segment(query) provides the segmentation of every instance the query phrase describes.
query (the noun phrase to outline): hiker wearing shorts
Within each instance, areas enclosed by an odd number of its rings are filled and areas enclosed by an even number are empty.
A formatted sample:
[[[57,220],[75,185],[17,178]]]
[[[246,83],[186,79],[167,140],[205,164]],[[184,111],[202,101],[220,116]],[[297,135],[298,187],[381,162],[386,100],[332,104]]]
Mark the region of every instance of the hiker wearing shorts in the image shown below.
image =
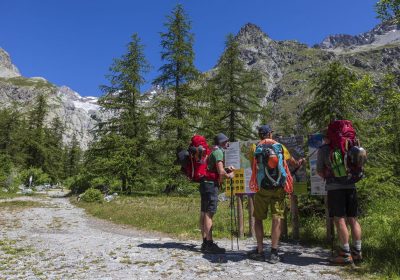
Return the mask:
[[[218,179],[214,181],[204,180],[200,183],[201,205],[201,224],[203,236],[203,243],[201,246],[201,251],[205,253],[210,253],[214,254],[225,253],[225,249],[218,246],[213,240],[212,234],[213,218],[217,210],[218,202],[218,190],[223,179],[226,178],[234,178],[234,171],[232,167],[225,169],[224,164],[224,150],[229,146],[229,138],[222,133],[219,133],[214,139],[214,145],[213,151],[209,157],[207,169],[209,172],[219,174]]]
[[[285,205],[285,199],[286,193],[283,187],[262,187],[259,183],[257,193],[255,194],[254,201],[254,211],[253,215],[255,219],[255,228],[257,243],[257,247],[255,250],[248,253],[249,258],[259,261],[266,261],[264,251],[263,236],[264,238],[263,220],[267,218],[268,213],[270,210],[272,217],[271,244],[271,252],[267,261],[274,264],[279,262],[280,258],[278,254],[278,245],[281,232],[281,220],[283,216]],[[258,133],[261,141],[257,144],[259,145],[265,143],[279,143],[271,139],[273,131],[269,125],[264,125],[258,128]],[[283,152],[283,156],[288,176],[292,180],[290,173],[287,167],[287,163],[297,167],[302,164],[303,160],[298,161],[293,158],[285,147],[282,144]],[[254,154],[256,147],[252,147],[251,153]],[[252,176],[253,177],[257,171],[253,169]],[[255,160],[253,155],[252,160]]]
[[[329,260],[334,264],[341,265],[349,264],[362,261],[361,244],[361,227],[357,220],[358,212],[358,203],[356,187],[354,183],[347,184],[338,182],[332,176],[332,168],[330,156],[330,148],[329,146],[330,140],[327,136],[326,131],[323,131],[325,145],[321,146],[318,152],[317,163],[317,169],[318,175],[325,179],[326,183],[329,216],[334,219],[340,245],[337,255]],[[351,249],[349,243],[349,234],[347,224],[350,225],[353,243]]]

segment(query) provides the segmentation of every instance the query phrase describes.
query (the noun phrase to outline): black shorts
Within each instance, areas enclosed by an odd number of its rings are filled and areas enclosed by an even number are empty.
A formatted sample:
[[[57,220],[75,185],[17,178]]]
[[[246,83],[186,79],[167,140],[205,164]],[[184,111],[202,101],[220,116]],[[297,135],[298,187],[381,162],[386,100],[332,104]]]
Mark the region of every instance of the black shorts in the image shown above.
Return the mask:
[[[200,184],[201,204],[201,212],[209,212],[213,214],[215,214],[217,210],[218,198],[218,187],[217,183],[209,181],[202,181]]]
[[[355,189],[333,190],[329,190],[327,196],[328,194],[328,208],[330,217],[358,217],[358,202],[356,189]]]

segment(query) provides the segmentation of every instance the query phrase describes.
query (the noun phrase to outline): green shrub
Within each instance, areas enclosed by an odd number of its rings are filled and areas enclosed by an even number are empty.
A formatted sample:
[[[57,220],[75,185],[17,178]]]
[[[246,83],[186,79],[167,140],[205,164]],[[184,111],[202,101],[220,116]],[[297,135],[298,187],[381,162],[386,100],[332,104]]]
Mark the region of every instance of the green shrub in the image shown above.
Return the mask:
[[[1,161],[0,168],[0,188],[4,188],[9,189],[10,185],[9,183],[9,179],[11,174],[12,168],[13,165],[9,156],[5,154],[1,153],[0,154],[0,163]]]
[[[99,190],[92,188],[88,188],[84,193],[81,198],[82,201],[87,202],[103,202],[103,195],[100,190]]]
[[[49,183],[51,180],[48,174],[45,173],[41,168],[37,168],[31,167],[31,168],[24,170],[22,170],[18,176],[18,181],[26,186],[29,186],[29,179],[32,175],[32,185],[35,186],[47,183]]]
[[[82,193],[89,189],[91,186],[89,179],[85,175],[81,174],[74,176],[67,179],[65,182],[66,187],[69,188],[72,192],[73,193],[77,194]]]

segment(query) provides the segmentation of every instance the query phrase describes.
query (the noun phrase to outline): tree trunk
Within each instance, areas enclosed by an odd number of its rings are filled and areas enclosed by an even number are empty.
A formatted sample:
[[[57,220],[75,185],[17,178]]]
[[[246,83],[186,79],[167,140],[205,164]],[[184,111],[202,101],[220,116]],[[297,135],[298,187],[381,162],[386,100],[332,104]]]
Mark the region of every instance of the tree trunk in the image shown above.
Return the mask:
[[[238,230],[238,234],[239,238],[243,238],[244,236],[244,231],[243,206],[243,196],[241,195],[237,195],[237,214]]]
[[[127,181],[125,176],[122,176],[121,181],[122,187],[122,191],[125,195],[127,192]]]

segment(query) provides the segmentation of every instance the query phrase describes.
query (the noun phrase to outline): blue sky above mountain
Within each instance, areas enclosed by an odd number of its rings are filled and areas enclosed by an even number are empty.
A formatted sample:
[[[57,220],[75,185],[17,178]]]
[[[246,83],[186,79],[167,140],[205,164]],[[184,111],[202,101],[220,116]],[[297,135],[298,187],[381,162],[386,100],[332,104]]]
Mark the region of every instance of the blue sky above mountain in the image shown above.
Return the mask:
[[[157,75],[157,71],[162,63],[160,59],[160,39],[159,32],[164,30],[165,17],[178,2],[173,0],[124,1],[120,0],[111,1],[101,0],[94,1],[62,0],[56,1],[0,0],[0,8],[2,15],[0,19],[0,46],[10,54],[13,62],[24,76],[41,76],[58,85],[68,85],[82,95],[100,95],[99,85],[107,83],[105,77],[113,58],[119,57],[123,53],[132,33],[138,33],[146,47],[145,53],[153,69],[146,77],[149,82]],[[249,22],[256,24],[274,40],[296,40],[311,45],[319,43],[328,35],[343,33],[353,35],[370,30],[378,23],[373,9],[375,0],[346,0],[324,1],[316,0],[298,1],[289,0],[273,1],[255,0],[251,1],[239,0],[213,0],[191,1],[178,1],[183,4],[191,20],[195,37],[196,66],[203,72],[212,68],[223,51],[225,36],[230,32],[236,34],[242,26]],[[143,89],[149,88],[149,83]]]

